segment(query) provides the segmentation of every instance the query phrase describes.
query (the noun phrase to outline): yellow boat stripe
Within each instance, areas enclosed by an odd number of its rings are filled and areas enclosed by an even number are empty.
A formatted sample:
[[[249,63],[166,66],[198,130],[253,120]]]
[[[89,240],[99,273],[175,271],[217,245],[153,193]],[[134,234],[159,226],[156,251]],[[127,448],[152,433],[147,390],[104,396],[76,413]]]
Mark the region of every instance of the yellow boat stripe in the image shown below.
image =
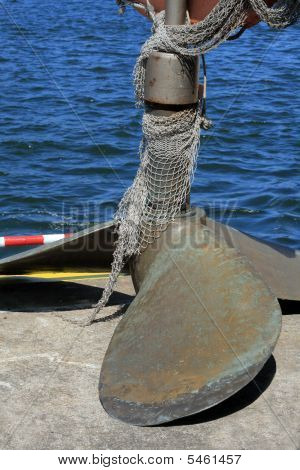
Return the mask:
[[[0,280],[18,280],[16,279],[24,280],[28,279],[29,280],[69,280],[100,279],[106,279],[109,277],[110,271],[92,272],[50,272],[43,271],[39,272],[34,272],[29,274],[19,275],[0,275]]]

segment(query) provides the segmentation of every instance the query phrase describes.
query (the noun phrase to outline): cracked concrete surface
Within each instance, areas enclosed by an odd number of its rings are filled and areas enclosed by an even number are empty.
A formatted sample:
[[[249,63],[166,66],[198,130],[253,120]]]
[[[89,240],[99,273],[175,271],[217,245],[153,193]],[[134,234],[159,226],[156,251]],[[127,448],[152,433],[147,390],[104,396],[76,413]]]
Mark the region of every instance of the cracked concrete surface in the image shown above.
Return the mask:
[[[149,428],[130,427],[109,417],[102,408],[98,398],[98,383],[101,363],[114,330],[120,318],[116,313],[120,305],[130,301],[134,292],[129,277],[122,277],[111,305],[106,310],[111,317],[111,321],[99,322],[85,329],[64,321],[59,317],[77,318],[86,315],[99,294],[97,287],[105,282],[96,280],[69,282],[35,283],[24,283],[20,289],[20,281],[0,285],[0,397],[1,401],[0,426],[0,448],[5,449],[292,449],[299,448],[300,440],[299,400],[300,392],[300,357],[299,353],[300,323],[300,304],[293,304],[293,314],[284,314],[282,332],[274,354],[256,379],[263,393],[259,393],[254,384],[250,384],[237,394],[214,408],[197,415],[164,426]]]

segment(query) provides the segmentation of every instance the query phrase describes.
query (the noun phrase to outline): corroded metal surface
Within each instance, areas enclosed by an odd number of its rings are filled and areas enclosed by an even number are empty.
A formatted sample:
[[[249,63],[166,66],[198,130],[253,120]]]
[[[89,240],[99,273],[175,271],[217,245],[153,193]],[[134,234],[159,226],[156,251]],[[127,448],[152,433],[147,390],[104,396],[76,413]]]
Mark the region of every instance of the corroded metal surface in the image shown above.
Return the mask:
[[[198,102],[198,89],[199,61],[198,57],[192,57],[184,62],[175,54],[162,52],[153,52],[150,56],[147,62],[145,80],[145,101],[162,105],[189,105]]]
[[[286,248],[276,244],[268,243],[245,234],[227,225],[221,224],[211,219],[207,218],[207,225],[214,233],[217,238],[223,238],[229,247],[234,247],[249,259],[255,268],[262,276],[266,283],[277,297],[281,299],[300,300],[300,252]]]
[[[158,240],[145,251],[135,264],[135,271],[141,273],[140,266],[146,267],[138,294],[116,329],[104,359],[100,380],[100,399],[105,409],[111,416],[135,425],[154,425],[199,412],[226,399],[252,380],[270,356],[279,335],[281,323],[281,312],[277,301],[246,259],[234,249],[221,242],[217,243],[213,233],[201,224],[197,215],[189,218],[177,219]]]
[[[246,256],[253,266],[256,271],[261,274],[263,279],[277,298],[300,301],[300,253],[294,250],[270,243],[264,242],[241,232],[229,226],[219,223],[214,220],[204,216],[202,210],[201,215],[201,220],[198,215],[198,221],[204,224],[213,232],[215,240],[215,245],[218,246],[221,239],[228,247],[237,249],[242,255]],[[137,265],[133,260],[134,271],[132,272],[134,284],[137,292],[146,273],[149,263],[153,260],[157,253],[156,249],[149,249],[139,261]],[[194,238],[193,230],[196,225],[192,225],[189,229],[189,236]],[[199,209],[195,209],[199,214]]]

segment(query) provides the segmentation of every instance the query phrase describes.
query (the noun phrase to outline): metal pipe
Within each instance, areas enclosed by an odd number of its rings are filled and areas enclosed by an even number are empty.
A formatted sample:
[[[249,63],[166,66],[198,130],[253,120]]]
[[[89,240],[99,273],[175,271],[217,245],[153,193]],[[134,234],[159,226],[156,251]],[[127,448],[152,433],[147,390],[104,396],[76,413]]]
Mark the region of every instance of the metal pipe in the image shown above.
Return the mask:
[[[145,85],[145,89],[144,93],[146,106],[146,113],[163,116],[174,115],[186,107],[192,106],[196,104],[198,100],[198,84],[199,62],[197,57],[193,57],[183,63],[179,57],[173,53],[159,52],[153,52],[149,57],[146,68]],[[170,25],[185,25],[187,8],[187,0],[166,0],[166,10],[165,24]],[[156,182],[156,185],[150,192],[152,204],[156,206],[159,211],[162,195],[170,196],[170,183],[167,178],[170,178],[169,165],[167,162],[166,166],[161,168],[161,181],[159,186]],[[186,212],[190,209],[189,194],[182,208],[182,212]]]
[[[187,0],[166,0],[165,17],[165,25],[180,25],[185,24],[187,7]],[[182,209],[183,212],[190,208],[190,194],[188,194],[186,202]],[[198,71],[198,67],[194,69]]]
[[[63,239],[71,237],[74,234],[68,233],[63,234],[54,234],[36,235],[14,236],[0,236],[0,247],[24,246],[37,245],[42,245],[54,242]]]
[[[165,23],[167,25],[180,25],[185,24],[186,15],[187,7],[187,0],[166,0],[166,7],[165,12],[166,10]]]

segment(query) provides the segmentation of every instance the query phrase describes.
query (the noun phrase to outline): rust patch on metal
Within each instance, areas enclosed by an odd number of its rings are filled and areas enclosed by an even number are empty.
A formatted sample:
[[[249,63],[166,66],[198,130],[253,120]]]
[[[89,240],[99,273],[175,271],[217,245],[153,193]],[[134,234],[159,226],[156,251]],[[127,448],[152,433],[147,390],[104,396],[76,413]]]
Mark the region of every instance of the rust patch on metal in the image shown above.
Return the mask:
[[[157,78],[152,78],[154,79],[149,80],[149,86],[152,87],[155,85],[156,79]]]

